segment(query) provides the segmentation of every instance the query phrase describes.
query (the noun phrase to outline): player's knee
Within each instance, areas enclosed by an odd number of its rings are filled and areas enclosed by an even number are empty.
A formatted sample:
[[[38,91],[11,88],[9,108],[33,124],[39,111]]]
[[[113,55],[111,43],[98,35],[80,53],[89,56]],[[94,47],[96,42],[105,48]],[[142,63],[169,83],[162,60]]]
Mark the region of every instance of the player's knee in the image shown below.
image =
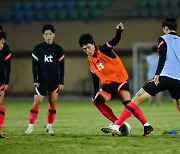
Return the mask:
[[[96,107],[100,105],[106,103],[104,101],[100,100],[96,100],[95,99],[94,104]]]
[[[0,102],[0,107],[4,107],[5,105],[5,103],[2,99]]]
[[[122,102],[124,106],[126,106],[132,101],[130,100],[125,100],[127,101]]]

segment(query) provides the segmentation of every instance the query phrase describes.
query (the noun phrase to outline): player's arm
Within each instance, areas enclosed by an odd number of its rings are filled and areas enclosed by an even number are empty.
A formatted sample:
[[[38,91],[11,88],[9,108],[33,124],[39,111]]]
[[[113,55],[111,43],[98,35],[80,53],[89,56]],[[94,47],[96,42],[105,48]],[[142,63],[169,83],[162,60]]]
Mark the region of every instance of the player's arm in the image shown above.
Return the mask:
[[[59,71],[60,75],[59,82],[59,89],[64,89],[64,69],[65,61],[65,57],[62,47],[61,50],[60,55],[58,60],[59,66]]]
[[[10,75],[11,67],[11,54],[9,46],[6,46],[6,53],[4,61],[5,59],[5,82],[6,88],[5,89],[9,88],[8,87]]]
[[[38,74],[38,66],[39,60],[37,52],[37,49],[38,51],[37,47],[35,47],[32,54],[32,69],[34,84],[34,86],[39,86],[37,84],[39,83]]]
[[[112,51],[113,48],[120,42],[121,38],[121,34],[124,29],[124,27],[122,23],[119,23],[116,27],[116,32],[115,36],[111,39],[113,40],[108,41],[103,45],[100,47],[100,51],[106,55],[112,57],[112,58],[115,57],[113,52]]]
[[[98,76],[97,76],[92,72],[91,71],[93,83],[94,91],[93,96],[93,100],[95,96],[99,90],[99,80]]]
[[[167,45],[163,38],[161,37],[160,36],[158,43],[159,58],[159,60],[157,68],[155,75],[154,81],[156,85],[159,83],[159,76],[164,66],[166,60],[167,50]]]

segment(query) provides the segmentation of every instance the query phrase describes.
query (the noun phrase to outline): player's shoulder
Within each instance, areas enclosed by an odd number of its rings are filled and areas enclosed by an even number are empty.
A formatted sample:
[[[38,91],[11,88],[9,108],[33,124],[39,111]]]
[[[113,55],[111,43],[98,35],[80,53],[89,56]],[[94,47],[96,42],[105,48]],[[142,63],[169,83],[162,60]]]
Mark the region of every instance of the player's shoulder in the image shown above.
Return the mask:
[[[35,48],[38,48],[44,46],[46,44],[43,42],[41,43],[40,43],[36,45],[35,44]]]
[[[4,49],[9,49],[10,48],[8,44],[7,46],[6,42],[4,45]]]
[[[55,47],[59,49],[63,49],[62,46],[58,45],[60,44],[53,43]]]

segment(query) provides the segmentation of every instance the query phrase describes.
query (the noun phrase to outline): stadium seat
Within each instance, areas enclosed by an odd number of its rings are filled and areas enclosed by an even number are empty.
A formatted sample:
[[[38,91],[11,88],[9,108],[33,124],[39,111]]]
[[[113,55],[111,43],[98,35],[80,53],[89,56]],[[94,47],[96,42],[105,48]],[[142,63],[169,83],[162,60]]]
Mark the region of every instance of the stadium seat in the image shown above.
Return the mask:
[[[139,0],[139,3],[138,4],[139,8],[144,9],[148,7],[148,0]]]
[[[43,12],[39,12],[35,13],[35,18],[37,21],[41,21],[45,19],[45,13]]]
[[[158,7],[158,1],[156,0],[153,0],[149,1],[149,8],[150,8],[154,9]]]
[[[87,1],[83,0],[81,0],[76,3],[78,4],[76,4],[78,9],[85,9],[87,6]]]
[[[28,12],[24,13],[24,21],[29,22],[33,21],[34,17],[33,13],[31,12]]]
[[[109,0],[103,0],[99,2],[99,6],[100,8],[105,9],[109,7],[110,5],[110,4]]]
[[[12,20],[12,13],[10,12],[4,12],[3,14],[2,12],[1,20],[4,22],[8,22]]]
[[[85,10],[86,11],[81,11],[80,14],[80,18],[84,20],[89,20],[90,18],[90,13],[89,12]]]
[[[72,20],[76,20],[80,17],[79,16],[78,12],[74,11],[73,11],[69,13],[69,19]]]
[[[20,2],[16,2],[12,4],[12,10],[15,11],[20,11],[22,8],[22,4]]]
[[[37,2],[33,4],[33,9],[36,11],[42,11],[43,9],[43,3],[39,2]]]
[[[32,3],[28,1],[26,2],[22,5],[23,10],[27,12],[30,11],[31,11],[32,7]]]
[[[20,12],[16,12],[18,13],[13,14],[13,21],[15,22],[19,22],[23,21],[23,14]]]
[[[102,14],[100,10],[93,10],[95,11],[91,11],[91,16],[89,16],[93,19],[99,19],[100,18]]]
[[[57,19],[61,21],[66,20],[68,16],[66,12],[61,12],[57,14]]]
[[[49,2],[45,3],[44,4],[44,10],[47,11],[51,11],[55,8],[54,7],[53,3]]]
[[[73,0],[68,0],[66,3],[66,8],[71,10],[75,9],[75,1]]]
[[[64,9],[64,2],[59,2],[55,3],[54,8],[56,9],[54,10],[60,11]]]
[[[94,0],[90,1],[89,1],[88,5],[90,9],[97,9],[98,7],[98,1]]]
[[[46,14],[48,15],[46,16],[47,20],[51,20],[52,21],[56,19],[56,13],[52,12]]]

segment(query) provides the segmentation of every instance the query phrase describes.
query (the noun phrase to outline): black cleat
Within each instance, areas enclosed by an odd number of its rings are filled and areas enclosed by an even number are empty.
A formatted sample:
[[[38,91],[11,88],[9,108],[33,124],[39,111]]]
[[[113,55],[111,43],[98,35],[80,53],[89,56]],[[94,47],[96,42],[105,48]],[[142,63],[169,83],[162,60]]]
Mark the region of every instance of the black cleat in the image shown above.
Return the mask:
[[[101,131],[106,134],[111,133],[111,130],[108,128],[101,128]]]
[[[150,125],[148,126],[144,126],[144,132],[143,136],[150,136],[151,132],[153,131],[153,127]]]
[[[0,133],[0,139],[6,138],[5,137],[4,135],[3,137]]]

